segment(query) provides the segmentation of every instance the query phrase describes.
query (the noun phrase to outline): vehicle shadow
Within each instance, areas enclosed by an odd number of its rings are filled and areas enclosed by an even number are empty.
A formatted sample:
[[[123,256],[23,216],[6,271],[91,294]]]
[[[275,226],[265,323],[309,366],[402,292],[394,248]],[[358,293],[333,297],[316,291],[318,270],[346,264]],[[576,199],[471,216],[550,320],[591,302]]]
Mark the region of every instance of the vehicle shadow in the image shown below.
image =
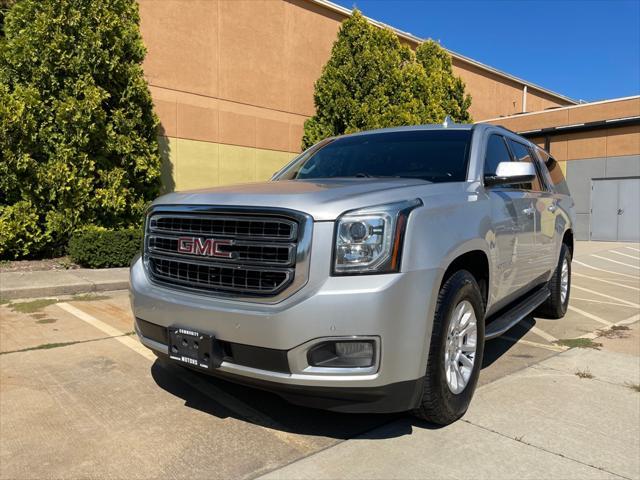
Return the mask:
[[[347,414],[309,408],[293,405],[273,393],[237,384],[188,369],[163,358],[158,358],[151,368],[151,375],[158,386],[184,401],[185,406],[219,418],[233,418],[263,427],[295,434],[332,438],[342,440],[356,437],[366,439],[380,439],[391,438],[412,434],[413,428],[428,429],[437,429],[442,427],[415,418],[407,414]],[[522,327],[518,326],[510,331],[508,339],[500,338],[486,343],[482,369],[490,366],[508,351],[532,326],[525,326],[523,321]],[[532,318],[527,324],[536,323]]]
[[[359,436],[367,438],[367,432],[379,426],[393,423],[404,414],[346,414],[303,407],[291,404],[273,393],[240,385],[187,369],[162,358],[158,358],[151,368],[151,376],[159,387],[183,400],[186,406],[220,418],[233,418],[251,423],[259,426],[296,434],[334,438],[342,440]],[[389,427],[382,433],[376,430],[374,438],[387,438],[411,434],[411,424]]]
[[[517,344],[520,339],[526,335],[529,330],[537,323],[535,319],[531,314],[518,324],[512,328],[503,336],[490,340],[486,341],[483,358],[482,369],[486,368],[490,366],[498,360]]]

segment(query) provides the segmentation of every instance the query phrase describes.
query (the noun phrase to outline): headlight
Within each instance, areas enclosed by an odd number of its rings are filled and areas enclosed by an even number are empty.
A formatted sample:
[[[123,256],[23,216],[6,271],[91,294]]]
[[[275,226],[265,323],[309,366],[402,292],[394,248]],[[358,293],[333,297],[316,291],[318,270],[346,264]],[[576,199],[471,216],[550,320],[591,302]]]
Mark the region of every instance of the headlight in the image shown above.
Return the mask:
[[[333,273],[337,275],[396,272],[399,270],[403,239],[408,215],[415,208],[423,204],[419,199],[356,210],[345,213],[337,221]]]

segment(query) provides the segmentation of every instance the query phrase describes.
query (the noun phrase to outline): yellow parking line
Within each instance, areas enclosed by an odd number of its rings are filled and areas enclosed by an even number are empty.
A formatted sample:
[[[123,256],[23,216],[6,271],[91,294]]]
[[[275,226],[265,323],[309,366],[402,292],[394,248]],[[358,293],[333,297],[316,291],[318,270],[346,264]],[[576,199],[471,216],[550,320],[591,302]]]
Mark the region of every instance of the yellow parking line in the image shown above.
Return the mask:
[[[615,253],[615,254],[630,258],[634,259],[635,260],[640,260],[640,257],[627,254],[623,253],[613,250],[612,250],[608,252],[611,253]]]
[[[598,255],[594,254],[591,255],[591,256],[607,261],[625,266],[639,270],[640,270],[640,266],[637,266],[629,264],[622,262]]]
[[[124,333],[117,329],[75,307],[65,302],[55,304],[60,308],[71,314],[110,336],[114,337],[114,339],[146,358],[153,361],[156,357],[150,350],[143,346],[136,340],[128,336],[123,336]]]
[[[631,324],[637,322],[640,318],[640,314],[636,314],[624,320],[615,323],[611,326],[621,326]],[[594,339],[602,336],[601,330],[596,330],[598,331],[591,332],[581,336],[580,338]]]
[[[593,320],[607,326],[611,326],[614,324],[597,316],[583,310],[577,308],[569,304],[568,309],[585,317]]]
[[[631,278],[640,281],[640,277],[637,275],[633,275],[621,273],[592,266],[582,262],[575,259],[573,259],[572,262],[573,263],[595,270],[604,272],[619,276]]]
[[[633,307],[620,303],[604,301],[595,300],[587,298],[583,298],[572,296],[571,295],[571,300],[576,300],[583,301],[600,304],[605,304],[609,305],[620,306],[629,308],[633,308]]]
[[[571,288],[580,290],[596,295],[612,299],[616,301],[633,307],[640,308],[640,305],[633,302],[626,301],[626,300],[615,297],[589,289],[573,284]]]
[[[544,344],[523,339],[518,339],[509,336],[503,335],[501,338],[512,341],[517,343],[535,347],[549,350],[557,352],[562,352],[568,349],[568,347],[557,345],[552,345]]]
[[[572,272],[575,276],[587,278],[589,279],[598,281],[620,287],[640,291],[640,288],[615,282],[612,281],[590,276],[576,272]]]

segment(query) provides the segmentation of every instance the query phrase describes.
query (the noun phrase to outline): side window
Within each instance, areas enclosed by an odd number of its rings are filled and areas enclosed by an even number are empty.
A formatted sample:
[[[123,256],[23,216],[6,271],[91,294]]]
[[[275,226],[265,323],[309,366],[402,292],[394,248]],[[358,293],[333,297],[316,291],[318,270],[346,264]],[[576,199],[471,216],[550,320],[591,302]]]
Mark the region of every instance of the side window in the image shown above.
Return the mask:
[[[542,170],[548,184],[552,187],[555,192],[565,195],[569,195],[569,190],[563,173],[559,163],[545,151],[539,148],[536,148],[536,152],[542,164]]]
[[[528,147],[518,142],[509,139],[508,141],[512,151],[516,157],[516,161],[532,163],[535,167],[535,164],[531,152]],[[533,191],[544,191],[544,185],[541,181],[538,170],[536,167],[536,178],[532,182],[521,184],[520,188]]]
[[[501,162],[506,162],[513,161],[505,143],[504,136],[494,134],[489,137],[486,153],[484,167],[484,175],[495,176],[498,164]]]

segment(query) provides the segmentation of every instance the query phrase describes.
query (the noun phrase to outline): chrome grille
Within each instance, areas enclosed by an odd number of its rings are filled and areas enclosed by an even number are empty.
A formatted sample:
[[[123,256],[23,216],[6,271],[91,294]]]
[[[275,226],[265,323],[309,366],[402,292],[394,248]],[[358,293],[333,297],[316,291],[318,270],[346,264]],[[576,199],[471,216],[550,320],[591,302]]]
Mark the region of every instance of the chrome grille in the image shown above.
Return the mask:
[[[255,238],[279,240],[295,240],[297,232],[297,223],[284,219],[272,219],[255,217],[237,218],[215,215],[208,217],[196,217],[185,215],[158,215],[150,218],[150,229],[160,232],[174,233],[175,232],[228,237]]]
[[[211,211],[190,213],[161,211],[151,212],[148,218],[145,240],[145,264],[152,281],[174,287],[236,296],[275,297],[282,293],[294,283],[302,285],[301,281],[306,281],[306,268],[301,273],[297,271],[299,259],[305,257],[303,249],[309,247],[301,244],[305,226],[308,222],[302,214],[296,215],[270,212],[264,214]]]

